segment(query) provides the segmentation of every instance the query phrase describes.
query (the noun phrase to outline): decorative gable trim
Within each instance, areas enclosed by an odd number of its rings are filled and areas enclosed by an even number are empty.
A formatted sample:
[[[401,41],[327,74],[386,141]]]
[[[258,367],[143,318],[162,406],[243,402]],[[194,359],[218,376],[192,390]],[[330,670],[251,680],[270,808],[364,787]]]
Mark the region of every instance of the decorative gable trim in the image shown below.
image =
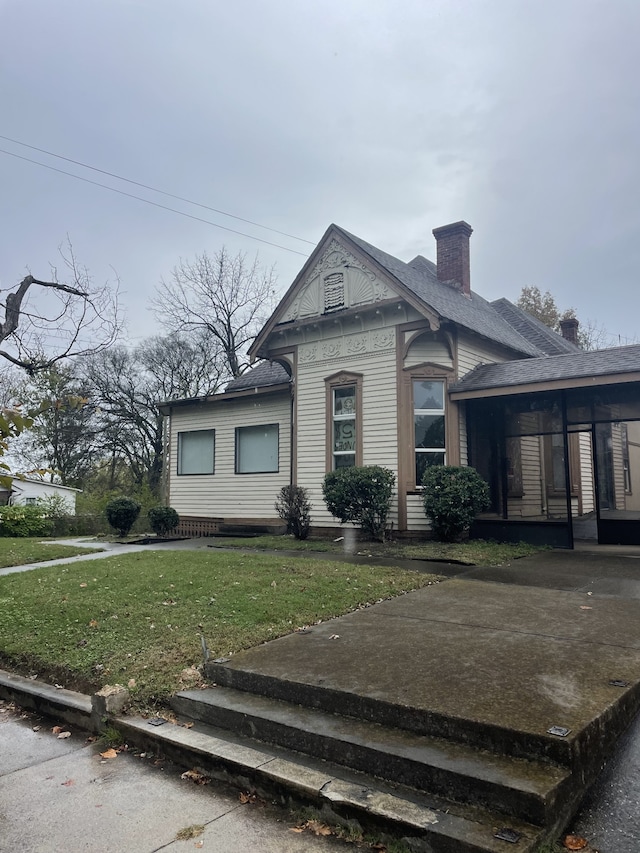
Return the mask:
[[[303,323],[342,311],[355,311],[369,304],[378,306],[387,301],[400,298],[425,317],[434,331],[440,326],[440,317],[413,292],[353,243],[348,234],[332,224],[310,257],[249,349],[249,355],[252,360],[269,357],[268,339],[277,324]],[[324,312],[324,284],[320,279],[337,272],[344,273],[345,299],[345,308]]]
[[[338,241],[334,237],[326,248],[300,288],[298,294],[277,322],[284,323],[313,317],[317,317],[343,309],[376,303],[393,298],[398,295],[365,264],[359,260]]]

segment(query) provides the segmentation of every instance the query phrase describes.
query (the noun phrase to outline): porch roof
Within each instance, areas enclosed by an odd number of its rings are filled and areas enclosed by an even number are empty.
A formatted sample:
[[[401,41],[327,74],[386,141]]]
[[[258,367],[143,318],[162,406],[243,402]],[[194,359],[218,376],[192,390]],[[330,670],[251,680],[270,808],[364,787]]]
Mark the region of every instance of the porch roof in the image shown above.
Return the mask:
[[[448,389],[453,400],[473,399],[477,397],[498,396],[563,388],[592,386],[640,381],[640,344],[624,347],[520,360],[502,363],[480,364]]]

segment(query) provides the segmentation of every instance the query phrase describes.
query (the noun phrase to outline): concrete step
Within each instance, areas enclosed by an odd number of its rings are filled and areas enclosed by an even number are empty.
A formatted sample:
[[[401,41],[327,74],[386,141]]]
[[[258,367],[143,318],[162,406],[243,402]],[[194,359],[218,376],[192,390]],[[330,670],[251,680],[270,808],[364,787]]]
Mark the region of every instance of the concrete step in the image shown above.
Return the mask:
[[[172,706],[177,713],[233,732],[238,735],[273,744],[336,763],[372,776],[434,794],[450,800],[482,807],[537,825],[546,826],[554,823],[571,792],[572,780],[569,770],[546,763],[538,763],[475,749],[467,745],[388,727],[227,688],[218,687],[213,689],[184,691],[172,698]]]
[[[422,735],[464,743],[476,748],[535,761],[544,761],[569,767],[573,765],[576,749],[574,732],[564,739],[549,734],[520,731],[467,717],[444,714],[367,695],[355,691],[337,690],[327,686],[267,674],[235,662],[243,656],[239,655],[231,659],[209,660],[205,668],[207,679],[216,685],[271,698],[313,709],[334,713]]]
[[[504,853],[512,849],[518,853],[532,853],[549,834],[540,828],[516,819],[490,813],[480,808],[451,802],[398,785],[392,785],[362,773],[276,746],[250,741],[224,729],[197,722],[190,726],[165,724],[157,727],[145,719],[125,716],[112,720],[128,743],[150,751],[156,750],[182,766],[193,767],[216,778],[289,807],[311,806],[318,811],[320,818],[328,823],[351,826],[356,824],[365,830],[407,841],[412,849],[427,850],[431,853]]]

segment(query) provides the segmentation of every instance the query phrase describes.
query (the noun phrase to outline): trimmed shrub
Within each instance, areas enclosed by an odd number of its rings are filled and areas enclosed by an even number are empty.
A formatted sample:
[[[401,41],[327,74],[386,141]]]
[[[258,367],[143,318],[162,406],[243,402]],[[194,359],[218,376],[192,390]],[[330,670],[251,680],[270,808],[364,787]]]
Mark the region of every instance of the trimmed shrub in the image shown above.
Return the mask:
[[[165,536],[173,532],[177,528],[179,521],[179,516],[176,510],[171,507],[165,506],[157,506],[149,509],[148,516],[149,524],[153,532],[158,536]]]
[[[311,504],[308,499],[308,493],[305,488],[295,485],[283,486],[274,505],[279,517],[286,522],[288,534],[292,534],[296,539],[303,540],[309,536]]]
[[[52,522],[39,507],[28,505],[12,505],[10,506],[0,506],[0,536],[8,537],[50,536],[52,531]]]
[[[141,506],[138,502],[130,498],[125,497],[121,497],[112,500],[106,505],[105,512],[106,517],[111,527],[117,531],[119,536],[123,537],[127,536],[134,524],[140,512]]]
[[[468,530],[477,514],[490,506],[488,485],[473,467],[433,466],[426,469],[422,484],[424,488],[423,499],[425,512],[431,523],[432,531],[437,539],[444,542],[456,541]]]
[[[326,474],[323,483],[323,494],[328,510],[343,523],[348,522],[359,524],[369,538],[384,542],[395,482],[395,475],[391,470],[378,466],[340,468]]]

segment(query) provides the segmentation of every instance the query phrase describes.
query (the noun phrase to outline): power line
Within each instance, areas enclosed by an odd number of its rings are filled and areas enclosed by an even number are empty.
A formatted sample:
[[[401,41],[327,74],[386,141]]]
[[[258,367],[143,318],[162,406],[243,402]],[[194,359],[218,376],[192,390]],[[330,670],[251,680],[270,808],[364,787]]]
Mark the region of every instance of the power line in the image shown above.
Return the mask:
[[[185,217],[259,242],[307,258],[306,254],[267,240],[228,227],[153,201],[109,186],[32,159],[0,148],[0,153],[37,165],[50,170],[76,179],[108,190],[121,195],[144,202],[157,208],[172,212]]]
[[[237,220],[271,232],[312,245],[316,245],[311,241],[238,216],[168,192],[157,188],[90,165],[85,163],[14,139],[0,134],[0,138],[7,141],[79,166],[157,193]]]

